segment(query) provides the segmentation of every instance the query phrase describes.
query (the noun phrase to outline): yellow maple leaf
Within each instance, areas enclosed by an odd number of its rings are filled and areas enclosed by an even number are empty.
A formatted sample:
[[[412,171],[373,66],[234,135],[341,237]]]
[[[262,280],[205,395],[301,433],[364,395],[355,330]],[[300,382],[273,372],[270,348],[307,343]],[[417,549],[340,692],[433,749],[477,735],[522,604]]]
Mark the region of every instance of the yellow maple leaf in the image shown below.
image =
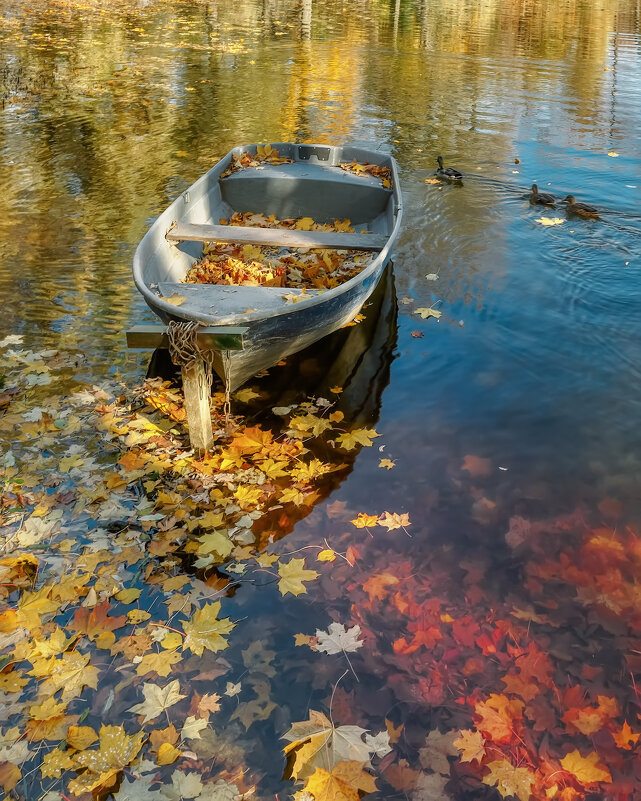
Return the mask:
[[[307,589],[302,582],[315,580],[320,575],[317,571],[304,568],[305,562],[304,558],[298,559],[292,559],[287,562],[279,562],[278,571],[280,578],[278,585],[281,596],[290,593],[296,596],[307,592]]]
[[[51,587],[45,586],[35,592],[24,592],[18,604],[16,612],[18,625],[28,629],[33,629],[39,627],[42,621],[42,617],[57,611],[59,606],[58,602],[51,600],[49,596],[51,591]]]
[[[349,520],[353,525],[358,528],[367,528],[372,527],[378,525],[379,517],[378,515],[372,515],[365,513],[360,512],[355,519]]]
[[[317,556],[317,560],[323,562],[331,562],[335,561],[336,557],[336,552],[331,549],[324,549],[319,552]]]
[[[99,734],[100,744],[98,750],[82,751],[73,755],[73,764],[75,769],[83,772],[75,779],[69,781],[69,790],[75,795],[90,792],[98,787],[110,787],[119,772],[134,760],[141,748],[146,736],[143,730],[132,736],[126,734],[123,726],[106,726],[102,725]]]
[[[471,730],[461,730],[459,738],[453,741],[453,745],[461,751],[460,761],[465,762],[470,762],[475,760],[480,764],[485,755],[485,740],[480,732]]]
[[[294,226],[295,229],[298,230],[308,231],[312,229],[314,222],[313,218],[309,217],[302,217],[297,220]]]
[[[577,748],[560,760],[562,767],[568,772],[575,776],[580,783],[584,785],[588,785],[597,782],[611,782],[612,778],[610,773],[607,768],[597,762],[599,758],[596,752],[593,752],[586,757],[582,757]]]
[[[384,458],[379,461],[379,467],[384,468],[390,470],[394,468],[396,463],[394,461],[387,458]]]
[[[70,653],[63,653],[60,659],[54,659],[51,664],[48,678],[41,684],[43,694],[52,694],[62,688],[62,699],[67,700],[78,695],[84,686],[88,686],[96,690],[99,672],[97,668],[89,664],[90,654],[83,654],[78,651],[74,651]]]
[[[487,764],[486,767],[490,769],[490,773],[484,776],[482,782],[490,786],[496,786],[503,797],[515,796],[522,801],[529,801],[531,793],[531,788],[537,778],[527,767],[514,767],[508,760],[497,760]]]
[[[163,650],[161,653],[155,653],[145,654],[137,665],[136,670],[137,675],[142,676],[152,672],[164,677],[168,676],[172,671],[172,666],[182,659],[181,655],[175,650]],[[183,638],[176,634],[176,636],[181,643]],[[162,645],[164,646],[164,639]]]
[[[562,224],[566,221],[561,218],[538,218],[534,221],[544,226],[553,226]]]
[[[422,307],[414,310],[414,312],[424,319],[427,319],[431,317],[438,319],[442,316],[442,312],[432,307]]]
[[[369,447],[372,445],[372,440],[380,435],[373,429],[366,429],[355,429],[349,432],[339,435],[336,440],[340,447],[346,450],[351,450],[358,445]]]
[[[341,761],[335,765],[331,772],[318,767],[306,783],[305,790],[313,795],[315,801],[358,801],[361,793],[373,793],[377,788],[374,777],[363,770],[363,763],[355,761]]]
[[[200,609],[196,611],[190,621],[183,623],[183,629],[186,635],[183,648],[188,648],[199,657],[206,648],[214,653],[229,647],[225,636],[237,625],[228,618],[218,619],[218,614],[222,603],[218,601],[210,604],[206,604]]]
[[[43,778],[60,778],[63,770],[71,769],[73,763],[71,755],[67,752],[63,751],[56,747],[54,750],[44,755],[40,768],[41,774]]]
[[[424,180],[425,183],[430,184],[436,184],[440,185],[441,181],[437,178],[428,178]]]

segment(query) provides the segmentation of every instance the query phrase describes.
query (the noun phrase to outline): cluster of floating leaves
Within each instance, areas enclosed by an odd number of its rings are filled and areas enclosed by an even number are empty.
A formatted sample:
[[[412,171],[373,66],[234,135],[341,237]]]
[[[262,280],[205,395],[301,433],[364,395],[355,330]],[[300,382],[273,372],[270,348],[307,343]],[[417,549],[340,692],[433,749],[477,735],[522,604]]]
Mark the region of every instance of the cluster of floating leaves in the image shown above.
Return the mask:
[[[252,286],[262,285],[266,286],[311,289],[330,289],[338,286],[358,274],[372,260],[366,251],[351,251],[326,248],[310,248],[305,251],[245,244],[212,242],[205,244],[202,259],[193,265],[185,276],[185,283],[200,283]],[[266,228],[279,228],[301,231],[321,231],[354,232],[349,219],[336,220],[331,224],[316,223],[311,217],[292,218],[283,220],[261,214],[235,212],[229,220],[221,219],[220,224]]]
[[[327,506],[331,535],[288,554],[279,538],[323,496],[322,478],[343,469],[349,455],[379,437],[373,428],[349,429],[331,401],[320,398],[272,409],[278,423],[263,428],[236,417],[231,433],[218,429],[214,451],[199,460],[187,449],[180,392],[160,380],[148,382],[134,397],[119,385],[58,390],[74,371],[78,354],[21,349],[19,336],[3,339],[6,402],[0,432],[7,445],[2,457],[3,551],[0,570],[0,787],[18,797],[56,801],[73,796],[121,801],[237,801],[243,798],[272,798],[280,776],[278,735],[285,777],[297,801],[355,801],[364,793],[401,794],[416,801],[505,797],[527,801],[638,798],[640,763],[638,614],[639,535],[632,529],[590,523],[586,512],[535,522],[514,515],[505,534],[505,549],[521,579],[504,592],[481,548],[467,556],[443,543],[426,548],[407,512],[381,509],[349,510],[343,501]],[[457,481],[467,485],[479,515],[491,513],[492,503],[481,494],[493,468],[484,458],[466,456]],[[258,592],[284,607],[278,625],[244,618],[230,590],[240,588],[240,596]],[[221,425],[222,396],[214,396],[213,425]],[[602,505],[602,515],[613,520],[620,512],[613,501]],[[238,403],[250,401],[256,392],[246,388],[235,396]],[[379,466],[393,471],[396,463],[386,457]]]

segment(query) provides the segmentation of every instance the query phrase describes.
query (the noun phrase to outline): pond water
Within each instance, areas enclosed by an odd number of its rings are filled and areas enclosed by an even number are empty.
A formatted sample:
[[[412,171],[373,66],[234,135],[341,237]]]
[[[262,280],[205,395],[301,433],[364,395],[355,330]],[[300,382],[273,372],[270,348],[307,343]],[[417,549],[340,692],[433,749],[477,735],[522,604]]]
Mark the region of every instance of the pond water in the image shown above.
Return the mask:
[[[386,799],[641,798],[639,607],[641,500],[641,6],[637,0],[481,0],[328,0],[240,0],[236,2],[7,1],[0,36],[1,340],[13,334],[24,350],[65,352],[65,387],[138,385],[147,373],[148,355],[127,352],[123,333],[131,324],[155,320],[132,285],[131,263],[136,244],[157,214],[229,149],[241,143],[290,141],[359,144],[393,154],[400,166],[406,216],[391,270],[361,324],[248,385],[258,396],[237,401],[237,410],[265,428],[276,427],[271,409],[315,396],[337,400],[346,428],[376,429],[372,446],[340,455],[325,444],[322,458],[346,465],[324,481],[315,504],[275,511],[253,527],[266,554],[304,559],[321,576],[298,595],[278,593],[275,573],[228,584],[220,615],[238,621],[224,657],[151,681],[164,685],[179,675],[184,721],[195,692],[223,694],[222,708],[210,719],[206,747],[191,739],[184,755],[158,773],[129,771],[126,780],[146,783],[131,798],[232,798],[211,784],[218,775],[261,798],[286,799],[302,787],[285,774],[284,733],[315,711],[330,716],[334,724],[390,733],[390,746],[351,744],[332,751],[365,766],[377,780],[377,797]],[[143,697],[135,673],[114,701],[85,689],[86,722],[141,730],[129,708]],[[23,799],[67,793],[71,762],[59,776],[40,777],[33,752],[13,792]],[[359,629],[362,646],[322,654],[293,637],[327,630],[332,621]],[[16,463],[37,472],[38,432],[4,427],[5,469]],[[318,799],[339,801],[370,786],[353,779],[348,788],[307,788]],[[598,220],[569,216],[561,200],[568,194],[599,209]],[[438,154],[465,174],[459,185],[434,180]],[[401,526],[353,525],[358,516],[387,513],[411,521]],[[66,438],[104,458],[86,423]],[[171,776],[201,774],[209,791],[188,793]],[[528,202],[531,183],[559,199],[554,210]],[[0,722],[3,732],[26,721],[14,703]],[[33,404],[46,408],[48,387],[31,382]],[[315,561],[321,547],[349,556],[328,563]],[[52,495],[57,485],[44,461],[42,480]],[[39,751],[50,752],[65,736],[41,740]],[[415,309],[435,307],[442,317],[422,319]],[[208,577],[186,559],[182,565],[198,581]],[[467,759],[479,736],[486,751]],[[229,681],[246,689],[225,697]],[[172,780],[175,796],[159,794]]]

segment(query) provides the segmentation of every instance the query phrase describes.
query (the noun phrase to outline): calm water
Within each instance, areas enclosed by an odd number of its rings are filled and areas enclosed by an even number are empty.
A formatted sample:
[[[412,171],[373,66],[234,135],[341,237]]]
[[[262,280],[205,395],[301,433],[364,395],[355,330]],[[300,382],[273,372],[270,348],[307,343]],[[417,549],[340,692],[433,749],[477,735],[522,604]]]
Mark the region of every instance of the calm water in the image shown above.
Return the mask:
[[[98,384],[107,376],[133,384],[145,375],[146,359],[126,352],[123,333],[130,324],[153,320],[133,287],[129,270],[135,246],[155,216],[232,146],[259,141],[352,142],[392,153],[401,165],[406,224],[393,261],[398,316],[381,315],[371,367],[352,403],[353,418],[375,425],[381,438],[359,454],[348,478],[281,542],[283,551],[327,538],[343,543],[356,512],[409,512],[413,538],[380,539],[367,558],[372,566],[405,558],[420,566],[428,557],[439,560],[442,595],[465,606],[455,566],[467,558],[484,562],[490,607],[519,592],[523,578],[505,553],[505,535],[514,516],[541,520],[577,510],[596,526],[603,520],[598,504],[611,498],[607,521],[619,529],[641,520],[641,10],[638,0],[523,0],[484,0],[303,2],[243,0],[235,3],[34,3],[4,2],[0,37],[2,109],[0,113],[0,294],[3,304],[0,335],[21,334],[27,347],[59,346],[85,354],[79,378]],[[567,219],[562,204],[552,211],[528,204],[531,182],[561,198],[570,193],[600,209],[601,220]],[[263,738],[279,736],[291,719],[304,720],[310,698],[324,683],[306,676],[277,721],[260,725]],[[261,607],[285,618],[259,629],[283,646],[289,634],[310,630],[310,612],[283,610],[277,596]],[[438,153],[466,175],[462,186],[430,184]],[[378,686],[364,658],[358,700],[366,707]],[[273,695],[286,691],[301,661],[300,650],[275,681]],[[323,587],[327,603],[349,616],[347,597],[340,588]],[[250,617],[257,599],[249,590],[232,601]],[[437,303],[441,320],[419,318],[412,310]],[[377,466],[383,456],[397,461],[390,472]],[[558,217],[564,224],[546,227],[536,220]],[[267,775],[266,786],[276,788],[278,776]],[[335,682],[344,667],[323,677]],[[363,609],[352,617],[367,626]]]

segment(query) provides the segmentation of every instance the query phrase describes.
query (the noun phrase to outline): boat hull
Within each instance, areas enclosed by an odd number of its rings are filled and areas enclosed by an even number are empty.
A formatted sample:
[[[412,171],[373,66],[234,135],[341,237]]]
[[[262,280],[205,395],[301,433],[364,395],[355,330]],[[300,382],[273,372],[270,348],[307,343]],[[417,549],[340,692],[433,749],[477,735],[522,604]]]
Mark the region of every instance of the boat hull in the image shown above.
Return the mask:
[[[258,373],[319,340],[351,321],[374,290],[391,255],[391,249],[400,229],[401,203],[396,164],[392,158],[376,152],[352,147],[300,146],[282,143],[277,146],[295,158],[292,168],[266,168],[266,172],[250,171],[225,179],[224,173],[233,154],[245,149],[236,148],[172,204],[153,225],[138,247],[134,260],[134,279],[148,306],[163,322],[192,320],[206,325],[247,327],[244,350],[214,354],[214,368],[233,390]],[[318,221],[332,221],[348,215],[356,230],[383,235],[384,246],[355,277],[335,288],[324,291],[283,290],[270,287],[238,287],[185,284],[180,282],[202,248],[197,242],[171,243],[164,237],[175,221],[193,224],[217,222],[231,211],[259,211],[283,219],[288,214],[313,216]],[[356,179],[339,168],[340,159],[346,159],[391,167],[392,189],[383,190],[380,181]],[[318,149],[328,156],[319,161],[314,154]],[[184,296],[179,306],[172,302],[174,295]],[[297,160],[300,152],[306,158]]]

